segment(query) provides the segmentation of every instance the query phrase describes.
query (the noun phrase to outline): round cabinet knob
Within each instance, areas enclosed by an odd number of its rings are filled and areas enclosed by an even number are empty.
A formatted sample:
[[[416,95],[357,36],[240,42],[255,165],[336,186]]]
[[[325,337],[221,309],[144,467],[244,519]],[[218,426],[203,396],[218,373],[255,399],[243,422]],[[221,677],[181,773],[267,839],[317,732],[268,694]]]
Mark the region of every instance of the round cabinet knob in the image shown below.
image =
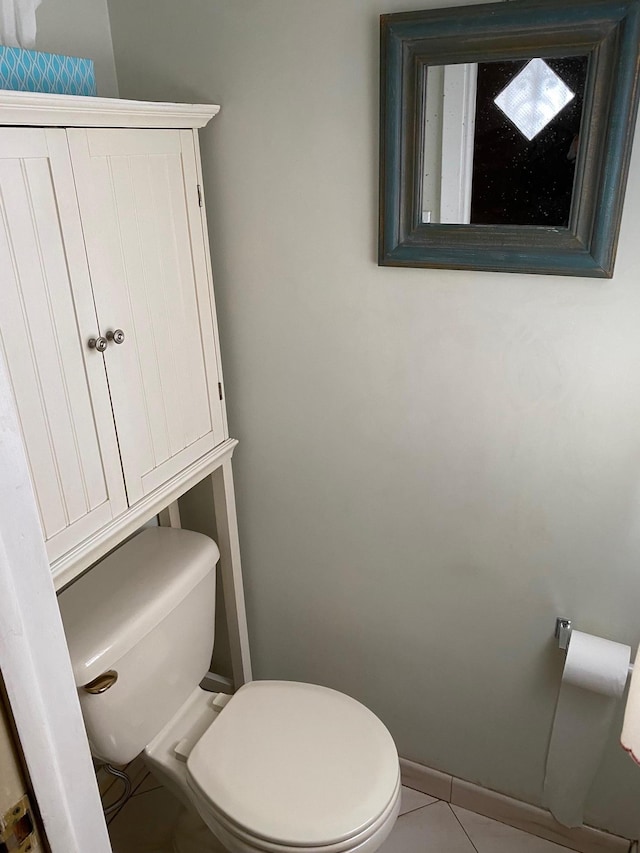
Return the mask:
[[[106,336],[108,340],[113,342],[118,345],[123,343],[125,339],[125,334],[121,329],[117,329],[112,332],[108,331]]]
[[[88,344],[89,348],[94,349],[100,352],[104,352],[108,345],[108,340],[101,336],[97,338],[93,338],[89,339]]]

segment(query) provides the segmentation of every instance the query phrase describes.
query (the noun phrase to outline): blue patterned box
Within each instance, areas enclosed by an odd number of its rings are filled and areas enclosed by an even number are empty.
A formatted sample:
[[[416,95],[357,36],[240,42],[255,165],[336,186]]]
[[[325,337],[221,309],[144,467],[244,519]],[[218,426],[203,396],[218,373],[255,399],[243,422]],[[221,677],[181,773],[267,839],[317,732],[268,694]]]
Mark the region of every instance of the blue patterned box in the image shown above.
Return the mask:
[[[96,88],[93,62],[87,59],[27,50],[0,45],[0,89],[6,89],[23,91],[95,96]]]

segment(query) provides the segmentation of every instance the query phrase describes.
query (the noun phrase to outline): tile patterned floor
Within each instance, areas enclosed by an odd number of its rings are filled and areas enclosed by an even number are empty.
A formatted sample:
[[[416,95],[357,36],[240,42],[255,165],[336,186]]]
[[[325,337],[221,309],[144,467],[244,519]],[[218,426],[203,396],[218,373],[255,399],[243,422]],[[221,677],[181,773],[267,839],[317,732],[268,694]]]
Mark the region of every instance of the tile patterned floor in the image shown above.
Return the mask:
[[[568,853],[568,849],[450,804],[403,786],[400,816],[389,838],[380,849],[380,853]],[[136,769],[134,793],[121,810],[108,823],[114,853],[171,853],[171,830],[181,807],[173,796],[156,782],[150,774],[141,773]]]

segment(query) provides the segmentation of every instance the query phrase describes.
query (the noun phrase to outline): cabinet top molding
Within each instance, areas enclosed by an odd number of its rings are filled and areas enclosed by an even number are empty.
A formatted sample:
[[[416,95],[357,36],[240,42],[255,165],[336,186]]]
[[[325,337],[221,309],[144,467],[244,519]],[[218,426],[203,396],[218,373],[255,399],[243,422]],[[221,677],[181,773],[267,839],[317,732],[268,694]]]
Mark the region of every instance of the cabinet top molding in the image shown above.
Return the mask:
[[[55,95],[43,93],[17,92],[0,90],[0,125],[58,126],[154,128],[199,128],[204,126],[221,110],[217,104],[181,104],[67,95]]]

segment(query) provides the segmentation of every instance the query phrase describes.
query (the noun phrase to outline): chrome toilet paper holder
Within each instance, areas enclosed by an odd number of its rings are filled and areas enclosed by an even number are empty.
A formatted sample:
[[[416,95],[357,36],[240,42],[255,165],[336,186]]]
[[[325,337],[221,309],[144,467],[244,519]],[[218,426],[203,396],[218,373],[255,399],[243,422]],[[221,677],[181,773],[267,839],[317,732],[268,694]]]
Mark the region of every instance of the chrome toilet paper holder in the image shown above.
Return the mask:
[[[560,617],[556,619],[555,637],[558,639],[558,645],[560,649],[566,652],[568,648],[572,630],[572,624],[570,619]]]

